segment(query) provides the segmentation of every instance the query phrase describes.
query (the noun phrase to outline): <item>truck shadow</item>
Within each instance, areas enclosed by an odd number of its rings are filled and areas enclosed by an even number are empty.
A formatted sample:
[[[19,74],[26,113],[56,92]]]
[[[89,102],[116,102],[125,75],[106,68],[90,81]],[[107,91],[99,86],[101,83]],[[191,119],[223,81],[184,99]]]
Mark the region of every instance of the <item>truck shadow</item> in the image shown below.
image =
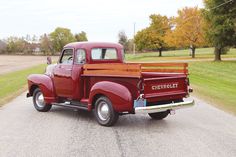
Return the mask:
[[[122,115],[124,116],[120,116],[117,122],[113,127],[116,128],[150,128],[154,127],[156,128],[160,127],[163,128],[169,127],[170,123],[168,120],[154,120],[150,119],[147,115]],[[55,106],[49,111],[52,113],[56,115],[57,116],[59,116],[67,118],[73,118],[76,120],[78,120],[79,118],[80,121],[93,123],[96,125],[98,125],[94,116],[92,112],[90,112],[83,110],[76,110],[69,108],[67,108]]]
[[[126,116],[121,116],[115,126],[115,127],[119,127],[124,128],[122,127],[129,128],[150,128],[154,127],[156,128],[161,127],[159,128],[164,127],[164,128],[169,127],[169,123],[168,120],[155,120],[151,119],[147,116],[143,115],[124,115]]]
[[[85,119],[91,119],[91,120],[93,119],[93,115],[92,112],[90,112],[83,110],[79,110],[68,108],[56,106],[52,106],[54,107],[49,111],[58,115],[59,115],[72,118],[73,116],[74,118],[78,117],[82,119],[84,118]]]

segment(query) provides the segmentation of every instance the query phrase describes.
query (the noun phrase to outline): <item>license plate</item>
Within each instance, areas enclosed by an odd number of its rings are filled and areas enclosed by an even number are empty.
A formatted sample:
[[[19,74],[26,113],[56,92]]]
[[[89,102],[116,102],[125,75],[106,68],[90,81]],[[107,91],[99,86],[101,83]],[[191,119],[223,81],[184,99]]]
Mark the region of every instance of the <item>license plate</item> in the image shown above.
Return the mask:
[[[146,107],[146,99],[137,99],[139,100],[134,100],[134,108],[139,107]]]

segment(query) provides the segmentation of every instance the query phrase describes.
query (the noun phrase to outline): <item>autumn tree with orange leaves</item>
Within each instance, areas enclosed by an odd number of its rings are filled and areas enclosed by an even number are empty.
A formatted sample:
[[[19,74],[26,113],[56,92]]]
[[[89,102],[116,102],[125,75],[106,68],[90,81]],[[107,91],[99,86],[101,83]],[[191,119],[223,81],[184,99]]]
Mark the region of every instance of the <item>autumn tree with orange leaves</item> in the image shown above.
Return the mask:
[[[167,47],[167,44],[165,40],[165,36],[167,31],[170,30],[170,27],[168,18],[165,16],[154,14],[152,15],[150,15],[149,19],[150,17],[151,22],[150,26],[142,30],[137,33],[134,39],[136,46],[139,51],[146,50],[150,50],[159,51],[159,56],[162,56],[162,50]]]
[[[187,7],[183,9],[178,11],[178,16],[172,19],[172,25],[173,27],[171,31],[167,32],[167,34],[165,37],[168,44],[173,47],[182,48],[188,47],[192,50],[191,51],[192,58],[195,58],[195,49],[198,47],[206,46],[207,44],[204,35],[204,30],[205,24],[204,19],[201,15],[201,10],[196,7],[192,8]]]

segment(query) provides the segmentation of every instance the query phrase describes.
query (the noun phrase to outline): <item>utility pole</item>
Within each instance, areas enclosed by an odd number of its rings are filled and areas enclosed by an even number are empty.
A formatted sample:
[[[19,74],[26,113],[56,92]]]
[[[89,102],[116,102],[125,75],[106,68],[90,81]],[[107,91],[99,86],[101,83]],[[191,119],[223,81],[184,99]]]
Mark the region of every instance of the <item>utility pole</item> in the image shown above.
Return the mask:
[[[134,40],[135,36],[135,27],[136,23],[134,23],[134,29],[133,42],[133,53],[135,56],[135,44]]]

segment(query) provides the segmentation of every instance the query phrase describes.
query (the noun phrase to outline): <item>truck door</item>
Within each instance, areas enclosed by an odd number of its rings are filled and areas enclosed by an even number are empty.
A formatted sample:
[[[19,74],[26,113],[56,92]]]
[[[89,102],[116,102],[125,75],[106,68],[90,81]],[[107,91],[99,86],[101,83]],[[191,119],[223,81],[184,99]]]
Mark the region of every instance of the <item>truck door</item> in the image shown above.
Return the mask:
[[[85,81],[83,77],[81,77],[81,75],[83,71],[83,66],[86,62],[86,51],[83,49],[77,49],[75,53],[75,56],[73,68],[72,79],[74,80],[73,83],[73,94],[72,98],[79,101],[83,96],[84,88]]]
[[[73,87],[72,82],[73,84],[72,77],[72,71],[74,58],[73,53],[73,49],[64,49],[60,58],[59,62],[54,69],[53,73],[54,75],[54,84],[57,96],[71,98],[72,96]]]

